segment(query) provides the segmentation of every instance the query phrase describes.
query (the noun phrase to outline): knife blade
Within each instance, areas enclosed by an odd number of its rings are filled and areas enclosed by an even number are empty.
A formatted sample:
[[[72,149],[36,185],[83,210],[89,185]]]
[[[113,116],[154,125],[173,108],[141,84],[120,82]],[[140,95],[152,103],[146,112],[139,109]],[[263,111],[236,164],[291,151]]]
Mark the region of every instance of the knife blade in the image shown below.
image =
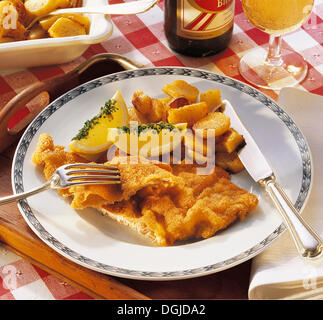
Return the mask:
[[[241,161],[244,165],[246,169],[253,179],[257,182],[271,176],[274,173],[269,164],[256,143],[240,119],[230,102],[224,99],[225,108],[224,112],[230,119],[231,123],[231,127],[235,129],[240,135],[242,135],[246,143],[246,147],[244,147],[239,151],[238,155]]]
[[[224,112],[230,119],[232,128],[236,130],[244,139],[246,144],[238,151],[238,155],[245,168],[254,181],[263,186],[273,202],[276,208],[281,215],[287,228],[290,232],[296,247],[300,255],[305,258],[316,258],[322,255],[323,249],[323,242],[319,236],[305,220],[301,216],[285,193],[276,181],[275,175],[268,162],[253,138],[245,126],[240,119],[232,104],[228,100],[224,100],[225,107]]]

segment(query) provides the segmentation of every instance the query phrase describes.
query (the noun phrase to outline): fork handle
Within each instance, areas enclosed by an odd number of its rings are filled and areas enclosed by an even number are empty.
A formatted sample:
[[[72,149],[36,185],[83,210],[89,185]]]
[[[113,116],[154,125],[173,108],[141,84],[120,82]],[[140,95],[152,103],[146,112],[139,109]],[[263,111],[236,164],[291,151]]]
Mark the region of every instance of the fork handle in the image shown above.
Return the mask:
[[[102,14],[121,15],[138,14],[147,11],[155,5],[159,1],[147,0],[139,0],[125,3],[109,4],[102,6],[89,6],[73,8],[68,8],[60,9],[50,12],[49,15],[63,14],[70,13],[83,13]]]
[[[34,195],[51,188],[52,181],[50,180],[49,179],[46,183],[39,187],[33,189],[29,191],[17,194],[4,197],[0,198],[0,205],[2,205],[19,200],[26,198],[30,196]]]
[[[278,184],[274,176],[272,176],[258,182],[265,187],[265,189],[274,203],[279,212],[283,218],[286,226],[289,230],[291,234],[297,249],[301,256],[307,258],[314,258],[319,256],[322,252],[323,247],[323,243],[319,236],[313,230],[305,221],[300,215],[294,206],[285,193]]]

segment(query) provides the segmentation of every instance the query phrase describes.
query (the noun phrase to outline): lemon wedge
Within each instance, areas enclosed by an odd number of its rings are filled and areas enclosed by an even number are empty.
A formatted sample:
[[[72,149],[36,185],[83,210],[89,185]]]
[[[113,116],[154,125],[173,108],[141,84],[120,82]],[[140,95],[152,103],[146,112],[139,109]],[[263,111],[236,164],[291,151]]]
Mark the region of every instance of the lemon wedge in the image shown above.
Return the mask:
[[[119,90],[117,90],[113,97],[108,101],[105,104],[97,115],[90,120],[86,121],[83,127],[72,140],[69,145],[69,148],[74,152],[87,157],[104,152],[112,145],[111,141],[107,140],[108,129],[111,128],[128,125],[129,121],[128,110],[125,102]]]
[[[158,123],[142,124],[133,126],[133,125],[116,128],[109,128],[108,133],[107,140],[114,144],[125,153],[131,155],[147,157],[153,157],[170,152],[180,145],[187,128],[187,123],[172,124],[168,123],[160,122]]]

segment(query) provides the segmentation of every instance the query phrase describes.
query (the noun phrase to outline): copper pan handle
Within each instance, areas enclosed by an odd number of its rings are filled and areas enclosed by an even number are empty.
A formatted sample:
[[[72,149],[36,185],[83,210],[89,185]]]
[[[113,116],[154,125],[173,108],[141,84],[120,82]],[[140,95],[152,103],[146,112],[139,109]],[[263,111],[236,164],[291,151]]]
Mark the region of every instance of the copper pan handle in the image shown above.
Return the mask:
[[[62,76],[53,78],[42,82],[38,82],[30,86],[22,91],[9,101],[5,107],[0,112],[0,153],[20,137],[22,131],[40,111],[48,105],[51,99],[51,95],[58,89],[71,80],[76,77],[73,71]],[[37,108],[33,110],[30,114],[19,123],[19,125],[11,130],[8,129],[8,123],[18,110],[25,106],[38,95],[40,95],[40,99]]]
[[[93,56],[78,66],[75,70],[79,75],[83,73],[86,69],[88,69],[95,64],[100,62],[109,61],[115,62],[125,70],[133,70],[145,67],[123,56],[117,54],[111,53],[102,53]]]
[[[19,93],[12,99],[6,105],[0,112],[0,153],[3,151],[20,137],[25,127],[52,101],[61,95],[80,84],[93,79],[93,78],[87,79],[87,77],[91,77],[91,75],[87,75],[86,71],[96,64],[108,61],[116,63],[124,70],[133,70],[143,67],[120,55],[111,53],[104,53],[93,56],[85,61],[73,70],[64,75],[33,84]],[[8,130],[8,124],[10,120],[15,114],[19,110],[25,106],[38,95],[40,95],[39,104],[34,110],[22,120],[12,129]],[[116,72],[121,70],[112,70],[112,72],[107,72],[106,74]]]

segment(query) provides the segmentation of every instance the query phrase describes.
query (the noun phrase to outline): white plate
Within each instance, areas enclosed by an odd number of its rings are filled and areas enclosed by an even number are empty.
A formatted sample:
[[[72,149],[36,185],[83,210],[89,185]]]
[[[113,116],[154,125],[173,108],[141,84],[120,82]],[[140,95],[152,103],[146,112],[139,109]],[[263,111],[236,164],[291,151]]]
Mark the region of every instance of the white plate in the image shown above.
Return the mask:
[[[280,217],[263,191],[244,171],[232,177],[233,182],[257,195],[259,199],[259,206],[241,222],[237,222],[225,230],[218,233],[210,239],[188,242],[169,247],[155,247],[119,224],[93,210],[76,211],[70,208],[69,202],[60,197],[56,191],[51,190],[19,202],[19,208],[26,221],[35,233],[48,245],[67,258],[88,268],[116,276],[139,279],[165,280],[187,278],[218,272],[243,262],[259,253],[270,244],[285,230]],[[164,85],[178,79],[182,79],[197,87],[202,91],[213,88],[221,89],[223,99],[228,99],[236,109],[240,117],[252,134],[273,167],[279,182],[298,209],[301,210],[309,194],[312,174],[311,155],[303,135],[292,120],[275,102],[259,91],[245,84],[224,76],[201,70],[185,68],[162,67],[127,71],[105,76],[75,88],[52,103],[32,122],[25,132],[17,148],[13,164],[12,175],[13,190],[17,193],[36,187],[44,182],[41,171],[36,169],[31,160],[40,133],[48,133],[54,137],[54,143],[67,146],[71,138],[84,122],[96,114],[99,108],[119,89],[129,106],[134,91],[140,89],[152,96],[159,98],[164,96],[161,90]]]

